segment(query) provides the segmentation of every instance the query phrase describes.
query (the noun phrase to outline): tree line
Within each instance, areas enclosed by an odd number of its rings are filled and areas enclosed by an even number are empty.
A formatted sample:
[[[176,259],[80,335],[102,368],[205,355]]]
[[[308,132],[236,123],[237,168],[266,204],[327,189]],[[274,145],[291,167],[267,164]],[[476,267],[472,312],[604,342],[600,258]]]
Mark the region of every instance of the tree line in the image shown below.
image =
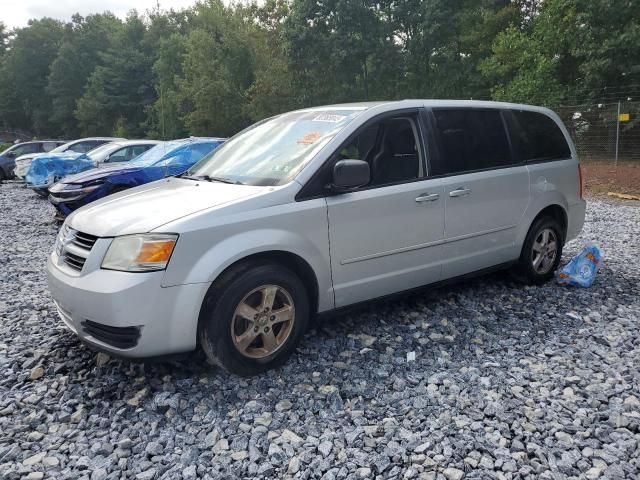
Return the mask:
[[[31,20],[26,27],[9,30],[0,22],[0,126],[28,130],[41,137],[76,137],[84,135],[113,135],[129,137],[175,138],[190,135],[230,135],[257,120],[295,108],[330,103],[403,98],[453,98],[494,99],[553,106],[607,100],[640,89],[640,0],[269,0],[258,3],[224,5],[221,0],[206,0],[184,10],[131,11],[124,20],[108,12],[85,16],[75,15],[67,23],[49,18]]]

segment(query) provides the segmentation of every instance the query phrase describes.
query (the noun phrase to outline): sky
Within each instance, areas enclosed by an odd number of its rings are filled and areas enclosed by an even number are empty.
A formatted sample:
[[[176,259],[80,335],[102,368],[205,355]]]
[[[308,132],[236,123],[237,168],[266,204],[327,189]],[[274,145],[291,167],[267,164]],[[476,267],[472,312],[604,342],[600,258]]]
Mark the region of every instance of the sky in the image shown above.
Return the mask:
[[[139,13],[143,13],[147,10],[155,7],[158,0],[0,0],[0,19],[8,29],[26,26],[29,19],[47,17],[68,21],[74,13],[79,13],[84,16],[88,14],[110,11],[119,17],[124,18],[128,11],[135,8]],[[194,4],[197,0],[159,0],[161,9],[180,9]]]

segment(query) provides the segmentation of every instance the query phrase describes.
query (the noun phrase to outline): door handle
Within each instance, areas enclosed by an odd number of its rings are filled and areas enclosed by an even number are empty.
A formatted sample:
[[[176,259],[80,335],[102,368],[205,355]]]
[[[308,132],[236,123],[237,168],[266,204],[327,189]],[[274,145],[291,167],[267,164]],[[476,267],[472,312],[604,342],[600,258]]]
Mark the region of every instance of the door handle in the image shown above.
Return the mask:
[[[433,194],[426,193],[422,194],[416,198],[415,199],[416,202],[421,203],[435,201],[439,198],[439,194]]]
[[[462,187],[464,188],[459,188],[455,190],[449,192],[449,196],[452,197],[459,197],[468,195],[472,192],[470,188]]]

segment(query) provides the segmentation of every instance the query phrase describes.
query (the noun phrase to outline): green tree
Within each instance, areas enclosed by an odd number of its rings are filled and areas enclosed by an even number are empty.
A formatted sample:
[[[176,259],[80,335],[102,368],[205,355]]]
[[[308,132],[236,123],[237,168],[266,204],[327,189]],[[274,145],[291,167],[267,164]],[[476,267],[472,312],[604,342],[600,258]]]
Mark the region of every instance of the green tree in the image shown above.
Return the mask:
[[[247,125],[250,121],[246,114],[247,92],[254,80],[254,59],[244,19],[232,9],[224,6],[220,0],[211,0],[206,4],[199,4],[194,7],[197,14],[195,28],[187,37],[183,68],[183,76],[177,81],[178,89],[178,97],[184,108],[183,120],[190,133],[196,135],[230,135]]]
[[[634,0],[616,3],[614,9],[608,0],[546,0],[537,8],[537,13],[524,29],[511,28],[501,32],[494,39],[492,56],[481,65],[481,72],[494,86],[492,90],[494,98],[549,105],[587,103],[624,98],[626,92],[632,91],[640,82],[640,1]]]
[[[8,38],[8,33],[6,27],[4,23],[0,21],[0,58],[5,54],[6,50],[6,46]]]
[[[390,4],[368,0],[357,2],[342,0],[330,0],[320,3],[313,0],[293,0],[291,12],[286,21],[286,36],[289,47],[289,69],[293,73],[295,90],[302,105],[394,97],[400,94],[397,88],[399,79],[402,73],[400,50],[395,38],[391,23],[386,20]]]
[[[398,37],[404,41],[406,75],[403,89],[413,97],[454,98],[484,98],[490,95],[490,84],[478,74],[478,67],[486,57],[491,55],[490,46],[496,34],[519,20],[522,14],[509,0],[426,0],[413,2],[397,10],[395,15],[399,33]]]
[[[559,104],[565,95],[565,88],[558,79],[560,66],[559,57],[545,53],[546,48],[543,41],[535,36],[531,37],[515,28],[510,28],[499,35],[494,44],[492,57],[486,60],[480,67],[481,72],[490,80],[494,82],[492,93],[494,99],[515,102],[539,104],[551,106]]]
[[[52,105],[51,99],[45,92],[50,65],[56,56],[63,36],[63,26],[61,22],[48,18],[38,20],[31,20],[28,26],[15,30],[9,44],[9,49],[3,57],[0,67],[0,116],[5,124],[34,131],[38,136],[50,131],[52,127],[50,121]]]
[[[250,19],[253,26],[251,30],[252,48],[255,59],[255,77],[254,81],[247,91],[247,113],[251,120],[258,120],[294,109],[300,106],[294,93],[293,77],[289,67],[288,56],[288,45],[284,23],[289,13],[289,3],[285,0],[269,0],[261,6],[253,5],[248,8],[246,14]]]
[[[144,135],[146,119],[145,107],[156,100],[152,72],[153,58],[150,49],[144,48],[143,41],[147,26],[134,10],[127,18],[123,26],[114,36],[111,47],[101,55],[101,64],[96,67],[89,78],[85,93],[78,101],[76,113],[82,131],[87,134],[112,134],[117,126],[120,132],[126,132],[128,136],[137,137]]]
[[[175,32],[167,38],[161,40],[159,46],[156,60],[153,66],[153,70],[157,100],[147,108],[148,124],[147,134],[151,137],[164,139],[181,137],[187,134],[186,128],[182,119],[183,111],[179,97],[177,81],[182,75],[182,67],[186,51],[186,36]]]
[[[91,15],[84,18],[79,15],[73,15],[71,23],[67,25],[63,41],[56,57],[52,64],[48,79],[47,94],[52,98],[52,112],[51,121],[57,133],[69,136],[75,136],[79,134],[78,122],[75,116],[75,111],[78,100],[82,97],[89,77],[98,65],[102,65],[103,53],[107,51],[111,43],[111,38],[123,25],[112,13]]]

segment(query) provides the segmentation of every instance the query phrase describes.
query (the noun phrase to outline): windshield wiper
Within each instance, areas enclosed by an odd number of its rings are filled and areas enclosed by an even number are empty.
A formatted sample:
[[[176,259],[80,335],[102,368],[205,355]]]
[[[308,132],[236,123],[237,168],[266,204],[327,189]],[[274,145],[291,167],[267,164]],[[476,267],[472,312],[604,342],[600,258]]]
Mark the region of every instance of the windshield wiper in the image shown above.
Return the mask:
[[[222,177],[213,177],[208,175],[192,176],[188,176],[184,175],[180,177],[182,178],[199,181],[218,182],[222,183],[240,185],[245,185],[241,182]]]

